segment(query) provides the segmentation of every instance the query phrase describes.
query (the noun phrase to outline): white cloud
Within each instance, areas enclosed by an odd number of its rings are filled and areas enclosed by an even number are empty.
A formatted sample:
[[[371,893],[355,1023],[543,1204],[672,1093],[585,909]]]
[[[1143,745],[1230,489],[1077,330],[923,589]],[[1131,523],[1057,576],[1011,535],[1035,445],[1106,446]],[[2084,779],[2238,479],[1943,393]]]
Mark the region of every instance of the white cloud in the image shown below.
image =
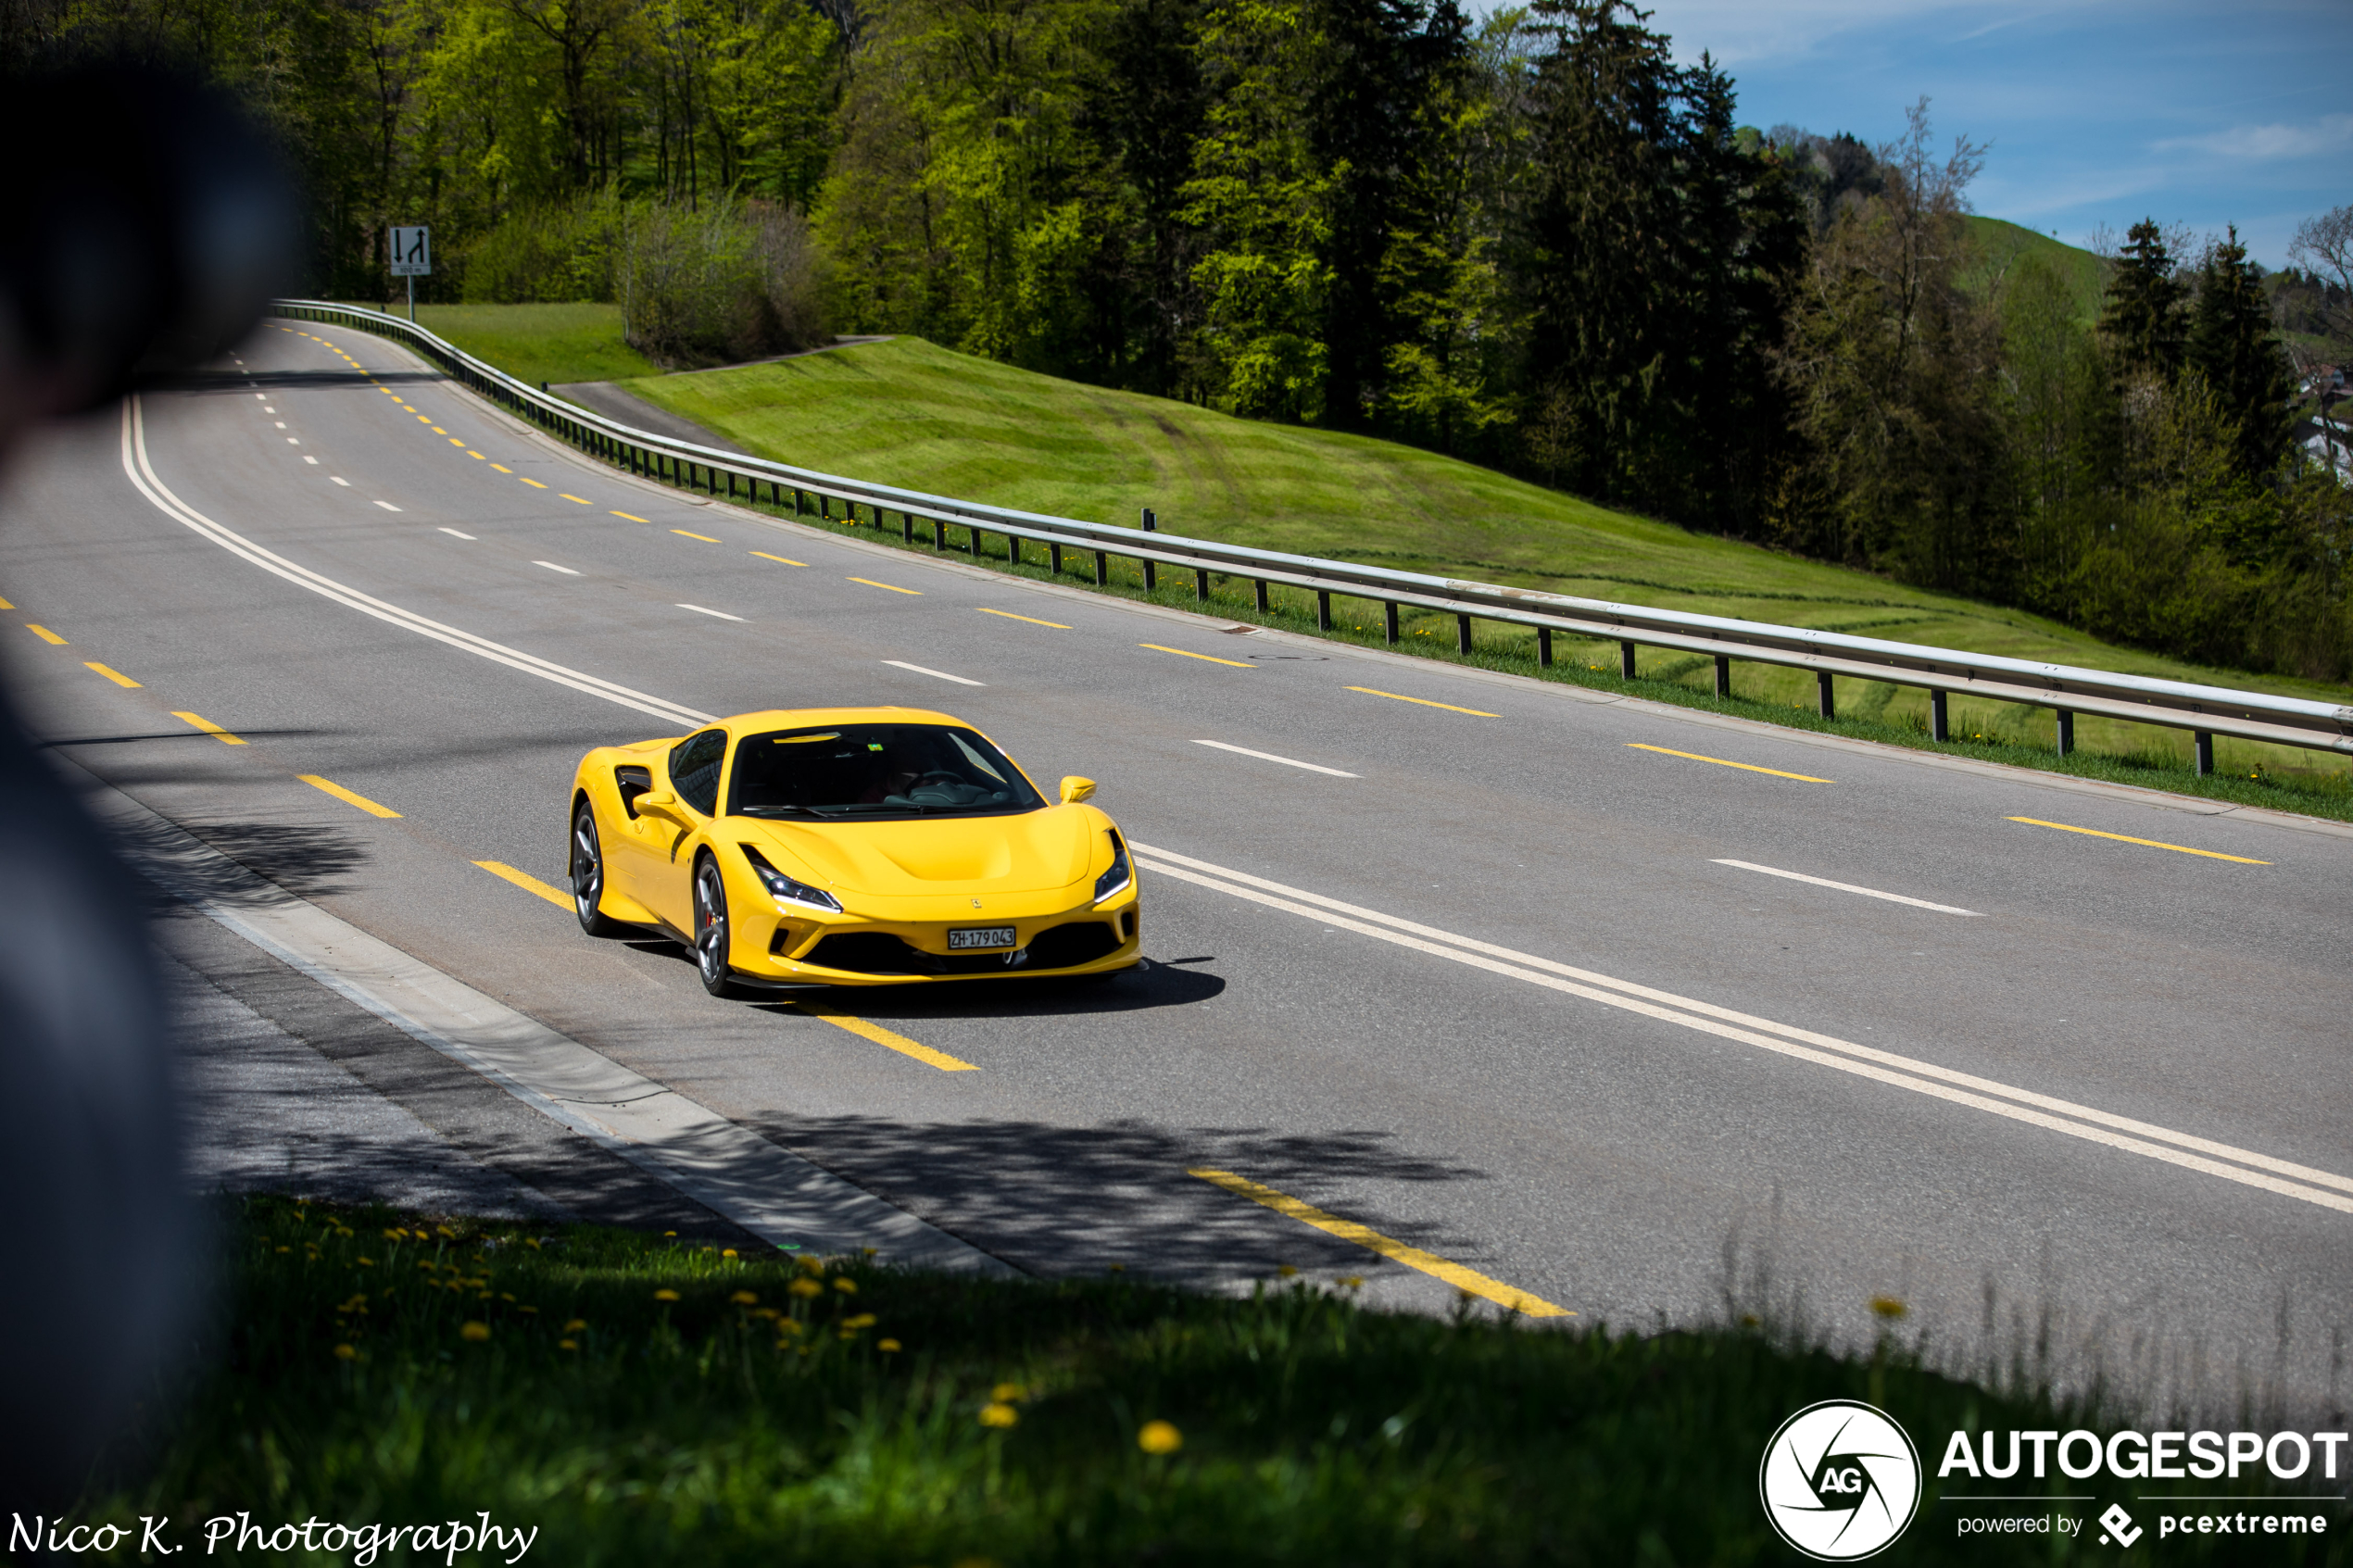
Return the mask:
[[[2153,144],[2157,152],[2193,152],[2239,161],[2271,161],[2311,157],[2353,150],[2353,114],[2330,115],[2305,124],[2243,125],[2199,136],[2169,139]]]

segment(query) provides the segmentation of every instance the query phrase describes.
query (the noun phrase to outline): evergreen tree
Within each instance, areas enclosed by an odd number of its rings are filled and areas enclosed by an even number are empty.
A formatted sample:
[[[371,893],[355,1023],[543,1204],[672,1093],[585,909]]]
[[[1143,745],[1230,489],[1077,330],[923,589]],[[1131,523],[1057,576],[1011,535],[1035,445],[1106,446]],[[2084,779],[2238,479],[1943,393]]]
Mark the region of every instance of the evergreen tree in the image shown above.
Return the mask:
[[[2237,430],[2233,445],[2242,474],[2266,482],[2277,476],[2292,443],[2290,411],[2293,384],[2290,367],[2273,328],[2269,300],[2260,283],[2260,269],[2249,261],[2233,226],[2225,242],[2211,250],[2202,269],[2186,339],[2184,365],[2202,378]]]
[[[2182,365],[2185,335],[2184,303],[2188,290],[2178,276],[2180,265],[2154,218],[2133,225],[2107,290],[2099,328],[2110,337],[2125,365],[2154,370],[2170,381]]]

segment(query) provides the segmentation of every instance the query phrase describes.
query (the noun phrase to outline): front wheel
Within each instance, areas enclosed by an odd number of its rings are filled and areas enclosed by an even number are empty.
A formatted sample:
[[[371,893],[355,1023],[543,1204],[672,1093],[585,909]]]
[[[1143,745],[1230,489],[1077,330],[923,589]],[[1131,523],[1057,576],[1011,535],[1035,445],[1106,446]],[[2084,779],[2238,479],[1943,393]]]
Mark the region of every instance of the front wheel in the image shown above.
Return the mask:
[[[695,958],[703,985],[711,996],[724,997],[735,994],[729,972],[730,933],[725,892],[722,873],[714,859],[705,856],[697,866],[694,882]]]
[[[593,807],[585,800],[581,801],[573,822],[569,868],[576,916],[583,930],[592,936],[607,937],[623,935],[630,928],[601,914],[599,902],[606,884],[605,861]]]

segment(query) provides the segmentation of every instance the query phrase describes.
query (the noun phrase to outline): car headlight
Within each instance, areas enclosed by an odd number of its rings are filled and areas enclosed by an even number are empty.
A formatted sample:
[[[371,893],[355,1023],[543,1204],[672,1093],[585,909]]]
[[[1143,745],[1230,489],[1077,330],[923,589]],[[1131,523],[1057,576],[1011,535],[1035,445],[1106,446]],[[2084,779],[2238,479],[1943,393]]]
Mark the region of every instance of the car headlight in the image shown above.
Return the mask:
[[[1113,847],[1114,857],[1112,866],[1099,877],[1094,888],[1094,903],[1101,904],[1126,888],[1133,881],[1133,873],[1124,843],[1115,830],[1107,830]]]
[[[841,913],[843,907],[837,898],[828,892],[803,883],[782,872],[771,865],[758,850],[748,845],[741,847],[749,863],[771,894],[782,901]]]

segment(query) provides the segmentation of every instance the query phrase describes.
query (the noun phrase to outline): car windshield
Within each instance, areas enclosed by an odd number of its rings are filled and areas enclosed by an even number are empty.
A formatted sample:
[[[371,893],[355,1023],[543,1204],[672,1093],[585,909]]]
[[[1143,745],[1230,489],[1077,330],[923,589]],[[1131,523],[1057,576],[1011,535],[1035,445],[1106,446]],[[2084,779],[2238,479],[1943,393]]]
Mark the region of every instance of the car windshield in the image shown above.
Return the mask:
[[[752,734],[738,742],[731,786],[731,812],[752,817],[870,818],[1014,813],[1037,809],[1045,804],[1013,765],[982,736],[967,729],[932,724],[876,723],[799,729]]]

